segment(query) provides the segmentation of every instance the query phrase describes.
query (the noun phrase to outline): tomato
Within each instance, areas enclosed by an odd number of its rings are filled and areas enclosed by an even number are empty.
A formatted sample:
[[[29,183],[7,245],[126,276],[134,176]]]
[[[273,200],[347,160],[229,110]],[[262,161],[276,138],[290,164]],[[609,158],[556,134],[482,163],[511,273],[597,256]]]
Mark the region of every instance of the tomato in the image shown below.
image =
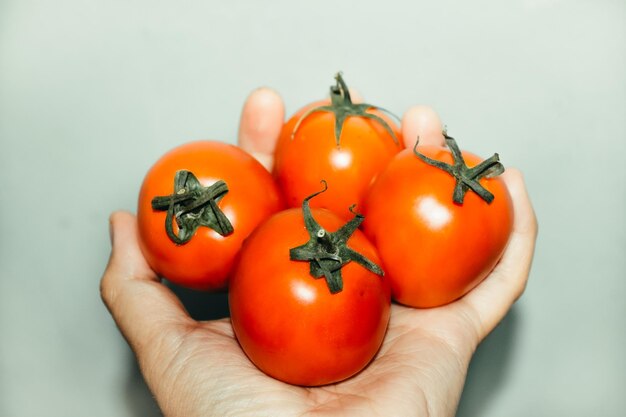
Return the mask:
[[[197,141],[182,145],[168,152],[153,165],[146,175],[140,190],[137,215],[141,249],[150,266],[155,272],[176,284],[197,290],[217,290],[226,288],[229,275],[243,241],[259,223],[283,207],[281,197],[270,173],[251,156],[235,146],[215,141]]]
[[[446,135],[446,140],[451,149],[430,146],[416,147],[417,153],[405,149],[394,158],[373,186],[364,206],[365,221],[363,225],[364,231],[377,248],[385,266],[392,290],[392,297],[400,303],[414,307],[433,307],[443,305],[462,297],[484,279],[494,267],[503,253],[512,229],[512,203],[504,182],[498,177],[484,177],[488,173],[497,173],[503,169],[497,160],[497,155],[482,163],[476,155],[460,151],[452,138]],[[445,170],[426,162],[425,158],[450,164],[465,161],[478,175],[470,183],[486,200]],[[454,154],[462,155],[462,160]]]
[[[283,127],[275,151],[274,175],[289,207],[298,207],[304,198],[319,188],[320,180],[327,180],[330,190],[312,202],[314,207],[323,207],[335,212],[345,219],[350,217],[349,207],[355,204],[360,207],[371,183],[394,155],[402,149],[402,140],[399,128],[385,112],[378,108],[369,104],[353,104],[348,89],[339,73],[337,78],[337,86],[331,88],[331,102],[321,101],[307,105],[292,116]]]
[[[343,220],[329,210],[317,208],[310,211],[315,220],[300,210],[294,208],[278,213],[262,224],[244,243],[229,289],[229,302],[232,325],[236,336],[245,353],[257,367],[272,377],[295,385],[314,386],[329,384],[343,380],[359,372],[373,359],[381,344],[385,334],[390,312],[390,289],[377,264],[378,257],[373,246],[357,228],[363,218],[359,216],[343,226]],[[351,251],[359,252],[350,263],[345,257]],[[325,247],[328,242],[332,243],[327,253]]]

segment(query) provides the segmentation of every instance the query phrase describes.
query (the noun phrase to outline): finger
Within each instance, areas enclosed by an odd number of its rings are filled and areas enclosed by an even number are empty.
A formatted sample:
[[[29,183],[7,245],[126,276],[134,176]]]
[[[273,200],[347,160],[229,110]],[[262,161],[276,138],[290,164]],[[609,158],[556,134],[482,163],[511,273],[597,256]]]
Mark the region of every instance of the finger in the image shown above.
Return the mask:
[[[132,214],[125,212],[116,212],[111,215],[110,221],[112,250],[109,262],[101,280],[100,289],[102,298],[122,333],[139,358],[149,358],[155,356],[155,346],[167,353],[166,345],[171,338],[171,331],[183,324],[193,322],[178,299],[166,286],[161,284],[157,276],[150,268],[144,258],[138,245],[137,222]]]
[[[274,90],[267,88],[259,88],[251,93],[244,104],[240,120],[238,139],[239,146],[258,160],[269,170],[272,166],[274,149],[284,122],[284,104],[282,99]]]
[[[464,297],[461,301],[469,306],[477,314],[480,341],[487,336],[504,317],[517,299],[521,296],[525,289],[528,279],[532,262],[538,228],[536,217],[521,174],[518,170],[508,168],[501,177],[505,182],[512,198],[514,211],[514,220],[512,234],[506,249],[499,263],[489,276],[478,286]]]
[[[410,108],[406,111],[402,119],[402,134],[407,148],[412,149],[415,145],[418,138],[420,145],[427,145],[444,146],[443,127],[440,119],[438,115],[431,107],[419,105]]]

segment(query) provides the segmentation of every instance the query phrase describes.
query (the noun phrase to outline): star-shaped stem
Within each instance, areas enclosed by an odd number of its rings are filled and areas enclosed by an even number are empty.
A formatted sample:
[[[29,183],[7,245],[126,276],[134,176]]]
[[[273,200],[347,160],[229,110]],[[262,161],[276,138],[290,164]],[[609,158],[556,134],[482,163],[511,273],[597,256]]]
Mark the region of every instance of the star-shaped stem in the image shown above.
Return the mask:
[[[490,178],[504,173],[504,167],[499,161],[499,157],[497,153],[470,169],[466,164],[459,148],[454,138],[450,137],[444,130],[444,135],[446,143],[452,154],[454,162],[453,164],[448,164],[428,157],[418,152],[417,148],[419,141],[419,137],[413,150],[416,156],[426,163],[441,169],[447,172],[455,178],[456,182],[453,194],[453,201],[458,204],[463,204],[464,199],[466,192],[470,189],[478,195],[485,201],[490,204],[494,199],[494,195],[478,182],[483,177]]]
[[[398,139],[389,124],[382,118],[375,114],[366,112],[371,109],[381,110],[399,120],[393,113],[380,107],[365,103],[355,104],[352,102],[348,88],[342,77],[342,73],[337,73],[335,77],[336,81],[336,85],[330,87],[331,104],[323,106],[316,107],[304,113],[297,122],[292,133],[292,139],[293,139],[302,122],[313,113],[318,112],[332,112],[335,116],[335,138],[337,146],[339,146],[341,134],[345,120],[349,117],[361,117],[373,120],[381,124],[390,135],[396,144],[398,144]]]
[[[154,210],[167,212],[165,224],[166,233],[173,242],[179,245],[187,243],[194,235],[199,226],[203,226],[211,228],[221,235],[226,236],[233,232],[233,225],[217,205],[218,201],[228,192],[227,184],[221,180],[207,187],[203,187],[192,172],[185,170],[181,170],[175,173],[174,186],[174,194],[154,197],[151,203]],[[173,231],[173,220],[175,220],[178,228],[178,235]]]
[[[324,189],[313,194],[304,199],[302,207],[305,225],[309,234],[310,240],[306,244],[290,249],[290,260],[310,262],[310,274],[315,278],[325,277],[330,293],[338,293],[344,288],[340,269],[349,262],[355,261],[379,276],[383,276],[384,272],[380,267],[361,254],[347,247],[347,241],[357,229],[364,219],[364,215],[356,214],[354,218],[335,232],[328,232],[313,218],[309,204],[309,200],[327,190],[327,183],[323,181]]]

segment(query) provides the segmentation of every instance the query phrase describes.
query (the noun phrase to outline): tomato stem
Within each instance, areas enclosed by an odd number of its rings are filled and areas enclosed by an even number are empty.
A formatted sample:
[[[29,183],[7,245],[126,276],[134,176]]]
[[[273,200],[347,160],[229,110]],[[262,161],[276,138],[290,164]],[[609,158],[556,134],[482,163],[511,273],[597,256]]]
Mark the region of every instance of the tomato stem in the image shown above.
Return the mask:
[[[233,227],[229,220],[217,205],[218,201],[229,191],[227,185],[222,179],[207,187],[202,186],[193,173],[186,170],[181,170],[176,172],[174,180],[174,193],[166,196],[155,196],[151,202],[153,210],[167,212],[165,223],[165,229],[168,236],[175,244],[180,245],[187,243],[197,231],[198,227],[203,226],[211,228],[221,235],[226,236],[234,232]],[[178,234],[174,232],[173,224],[176,220]]]
[[[493,201],[494,195],[478,182],[482,178],[490,178],[504,173],[504,167],[499,161],[499,155],[496,153],[491,157],[483,161],[479,164],[471,168],[467,166],[461,152],[455,139],[447,135],[446,131],[443,132],[446,143],[452,154],[454,163],[450,164],[430,158],[427,156],[418,152],[419,136],[413,150],[414,154],[422,161],[432,166],[436,167],[445,171],[454,177],[456,181],[453,196],[453,201],[458,204],[463,204],[464,198],[467,191],[471,190],[489,204]]]
[[[342,267],[351,261],[355,261],[379,276],[383,276],[384,272],[380,267],[361,254],[347,247],[347,241],[357,229],[364,219],[364,215],[358,214],[352,219],[335,232],[328,232],[313,218],[309,203],[310,199],[326,191],[328,187],[326,181],[322,181],[324,188],[317,192],[305,198],[302,205],[305,225],[310,239],[306,244],[290,249],[290,260],[310,262],[310,274],[315,278],[325,277],[327,285],[331,293],[337,293],[343,290],[343,282],[341,274]]]
[[[398,144],[398,139],[389,124],[381,117],[375,114],[366,112],[371,109],[383,111],[398,120],[400,120],[398,117],[389,111],[380,107],[365,103],[361,103],[357,104],[353,103],[347,85],[343,79],[341,72],[335,75],[336,85],[330,87],[331,105],[319,106],[309,110],[302,115],[294,127],[291,137],[293,139],[296,133],[305,119],[315,112],[332,112],[335,116],[335,135],[336,145],[340,147],[340,139],[344,123],[348,117],[361,117],[373,120],[382,125],[392,138],[395,143]]]

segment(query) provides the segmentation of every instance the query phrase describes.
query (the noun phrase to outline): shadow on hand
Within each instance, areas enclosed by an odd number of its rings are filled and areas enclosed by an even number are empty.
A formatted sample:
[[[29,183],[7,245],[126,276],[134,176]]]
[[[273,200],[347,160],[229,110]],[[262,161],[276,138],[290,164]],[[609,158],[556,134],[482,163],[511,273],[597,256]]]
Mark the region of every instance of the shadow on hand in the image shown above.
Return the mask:
[[[512,350],[516,347],[515,339],[518,332],[520,311],[518,306],[514,306],[505,318],[479,346],[470,364],[464,390],[460,402],[456,417],[480,417],[485,415],[493,398],[497,397],[498,393],[506,383],[509,376],[510,364],[514,355]]]
[[[519,322],[519,307],[515,306],[499,325],[479,346],[470,365],[466,382],[457,413],[457,417],[476,417],[483,416],[488,408],[491,400],[496,397],[501,387],[505,384],[513,355],[514,344]],[[190,290],[165,282],[168,287],[178,296],[189,313],[195,320],[212,320],[229,316],[228,301],[228,296],[227,292],[217,293],[209,293]],[[139,417],[158,417],[162,415],[143,379],[134,356],[130,356],[130,372],[128,380],[126,400],[132,415]]]
[[[227,292],[213,293],[203,292],[186,289],[164,281],[164,284],[170,288],[179,298],[192,318],[199,321],[212,320],[227,317],[229,316],[228,297]],[[161,417],[162,414],[157,405],[143,378],[134,355],[131,355],[129,359],[130,365],[125,398],[131,415],[138,417]]]

